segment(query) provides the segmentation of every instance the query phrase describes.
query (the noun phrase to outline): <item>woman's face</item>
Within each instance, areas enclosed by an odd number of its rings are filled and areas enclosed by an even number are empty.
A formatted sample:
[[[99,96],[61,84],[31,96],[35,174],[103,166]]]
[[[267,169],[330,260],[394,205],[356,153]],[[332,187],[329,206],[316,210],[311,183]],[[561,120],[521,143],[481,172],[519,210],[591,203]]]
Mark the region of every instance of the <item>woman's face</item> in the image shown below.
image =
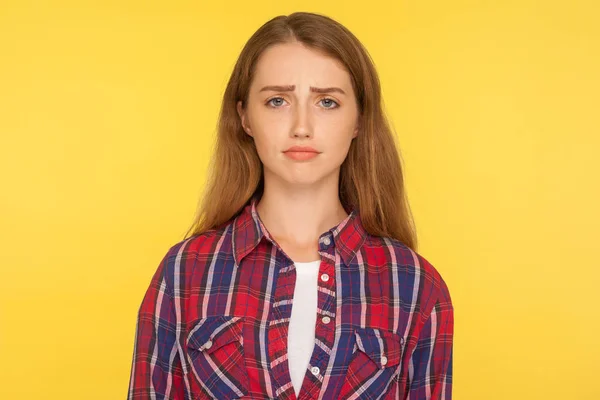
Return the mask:
[[[257,63],[254,78],[251,85],[246,109],[242,109],[240,101],[236,104],[246,133],[254,138],[258,154],[264,166],[265,179],[277,178],[287,183],[310,185],[326,179],[339,176],[339,169],[346,157],[352,140],[358,133],[358,108],[349,73],[337,60],[295,42],[272,46],[264,51]],[[312,148],[317,153],[285,152],[293,146],[304,146]]]

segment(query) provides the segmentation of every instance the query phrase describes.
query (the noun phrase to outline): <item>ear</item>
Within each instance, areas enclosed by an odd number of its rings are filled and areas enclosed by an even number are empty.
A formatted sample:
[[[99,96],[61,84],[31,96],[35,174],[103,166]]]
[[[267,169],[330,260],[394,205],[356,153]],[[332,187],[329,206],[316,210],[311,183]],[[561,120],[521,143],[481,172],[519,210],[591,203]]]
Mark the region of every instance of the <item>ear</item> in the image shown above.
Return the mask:
[[[357,120],[357,121],[353,135],[353,138],[355,138],[357,137],[360,130],[360,124],[361,122],[360,115]]]
[[[241,122],[243,128],[249,136],[252,136],[251,131],[248,125],[247,120],[246,112],[243,108],[241,99],[239,100],[236,105],[238,115],[239,115]]]

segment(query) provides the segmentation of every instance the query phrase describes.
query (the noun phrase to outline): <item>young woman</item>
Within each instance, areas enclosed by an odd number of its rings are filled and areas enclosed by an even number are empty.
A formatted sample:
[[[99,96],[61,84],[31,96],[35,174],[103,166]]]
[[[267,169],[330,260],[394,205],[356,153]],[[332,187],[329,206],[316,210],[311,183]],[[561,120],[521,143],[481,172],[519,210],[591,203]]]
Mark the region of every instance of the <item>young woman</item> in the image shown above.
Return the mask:
[[[329,17],[309,13],[296,13],[269,20],[249,39],[236,64],[224,94],[211,176],[195,221],[185,239],[170,248],[155,273],[139,309],[128,399],[445,399],[451,399],[453,310],[447,286],[435,268],[416,251],[416,239],[405,194],[401,164],[392,133],[383,113],[378,75],[366,50],[352,33]]]

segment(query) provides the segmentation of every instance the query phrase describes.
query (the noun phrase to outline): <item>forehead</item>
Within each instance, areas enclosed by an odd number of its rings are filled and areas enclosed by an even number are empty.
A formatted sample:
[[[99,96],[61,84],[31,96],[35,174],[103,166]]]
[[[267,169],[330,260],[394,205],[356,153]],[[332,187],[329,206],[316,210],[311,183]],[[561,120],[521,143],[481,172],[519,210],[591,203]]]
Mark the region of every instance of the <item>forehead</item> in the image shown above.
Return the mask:
[[[348,90],[352,89],[350,76],[343,64],[338,60],[315,49],[310,48],[298,42],[273,45],[266,49],[259,58],[255,68],[254,81],[255,86],[266,84],[300,84],[304,82],[311,84],[336,85]]]

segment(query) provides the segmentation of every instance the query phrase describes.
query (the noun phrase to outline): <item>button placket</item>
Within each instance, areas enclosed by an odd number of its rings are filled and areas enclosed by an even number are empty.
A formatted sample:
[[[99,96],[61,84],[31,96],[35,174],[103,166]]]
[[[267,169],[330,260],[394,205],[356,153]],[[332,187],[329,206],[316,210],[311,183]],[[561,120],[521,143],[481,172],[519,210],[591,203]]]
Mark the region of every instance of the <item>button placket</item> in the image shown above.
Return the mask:
[[[319,246],[320,250],[326,250],[332,243],[332,238],[329,236],[331,235],[329,235],[322,237],[319,241]]]
[[[319,251],[323,255],[322,260],[318,274],[318,282],[319,290],[318,297],[319,301],[318,306],[319,312],[316,329],[318,337],[327,348],[333,346],[335,331],[335,324],[331,323],[334,319],[335,307],[336,303],[335,298],[335,285],[334,281],[335,267],[334,263],[335,251],[331,234],[327,234],[319,239]],[[310,395],[314,395],[319,392],[320,383],[319,376],[322,374],[328,363],[329,357],[318,349],[311,360],[309,370],[311,374],[318,378],[308,390]]]
[[[330,323],[333,318],[328,315],[322,315],[331,313],[330,308],[335,305],[334,296],[335,298],[335,288],[328,272],[333,267],[328,263],[324,263],[324,268],[328,269],[325,271],[321,270],[320,279],[320,286],[327,289],[329,291],[334,293],[333,297],[332,295],[327,295],[326,300],[324,304],[319,306],[323,311],[320,317],[322,324],[326,325]]]

